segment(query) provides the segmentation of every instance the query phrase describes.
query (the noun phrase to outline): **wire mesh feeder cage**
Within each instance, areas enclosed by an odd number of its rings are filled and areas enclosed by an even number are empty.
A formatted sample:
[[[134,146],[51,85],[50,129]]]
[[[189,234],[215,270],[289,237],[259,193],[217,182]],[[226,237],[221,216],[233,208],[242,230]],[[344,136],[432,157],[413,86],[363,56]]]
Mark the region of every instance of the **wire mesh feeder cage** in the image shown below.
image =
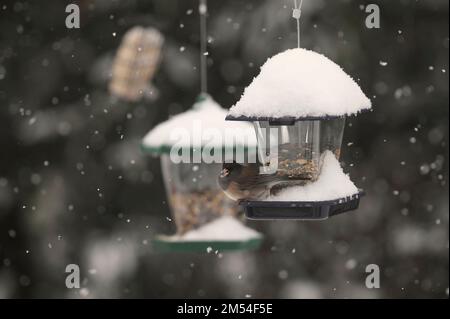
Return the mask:
[[[146,97],[152,99],[156,98],[157,90],[150,83],[158,68],[161,58],[161,52],[164,41],[164,37],[158,30],[153,28],[133,27],[124,36],[120,46],[114,59],[109,89],[112,94],[125,100],[134,102]]]
[[[218,180],[225,193],[244,207],[248,218],[255,219],[285,219],[320,220],[358,208],[360,198],[363,194],[342,171],[339,162],[346,117],[371,107],[370,100],[366,98],[357,84],[338,66],[323,56],[314,52],[301,49],[293,49],[280,54],[271,59],[262,67],[261,72],[247,89],[239,102],[231,108],[226,120],[252,122],[257,136],[257,161],[253,163],[225,163]],[[327,98],[323,98],[323,92],[328,92]],[[303,78],[310,76],[309,81]]]
[[[205,149],[209,145],[211,153],[215,150],[220,152],[219,156],[215,158],[220,158],[229,151],[234,150],[233,146],[225,144],[218,134],[215,139],[198,139],[193,135],[196,130],[201,134],[210,129],[217,129],[219,133],[229,124],[224,119],[226,112],[208,96],[202,95],[192,109],[174,117],[156,127],[144,139],[142,145],[143,150],[151,154],[160,156],[161,165],[166,192],[172,215],[177,230],[175,236],[158,236],[154,241],[154,245],[161,250],[178,251],[190,251],[210,249],[225,250],[252,249],[258,247],[262,239],[261,235],[252,229],[245,227],[239,219],[241,210],[238,205],[227,197],[221,190],[217,182],[217,177],[222,167],[222,162],[206,161],[201,157]],[[241,236],[225,233],[222,227],[235,227],[241,230]],[[246,131],[251,130],[251,125],[244,125]],[[247,147],[241,146],[246,152]],[[254,148],[257,143],[253,140]]]

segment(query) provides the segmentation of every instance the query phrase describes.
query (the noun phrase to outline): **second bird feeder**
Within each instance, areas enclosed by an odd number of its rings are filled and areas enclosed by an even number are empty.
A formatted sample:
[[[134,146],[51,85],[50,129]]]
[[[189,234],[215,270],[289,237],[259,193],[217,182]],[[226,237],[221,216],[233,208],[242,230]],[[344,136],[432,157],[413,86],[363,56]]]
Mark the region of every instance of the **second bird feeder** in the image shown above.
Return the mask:
[[[215,156],[219,159],[229,153],[235,151],[234,144],[228,144],[223,138],[223,134],[227,127],[231,127],[231,132],[236,132],[233,128],[251,132],[251,125],[231,125],[224,120],[226,113],[209,95],[201,95],[192,109],[175,116],[154,128],[144,139],[142,145],[144,151],[154,155],[160,156],[163,176],[168,201],[176,227],[176,234],[172,236],[158,236],[153,243],[162,250],[177,251],[233,250],[258,248],[262,240],[262,235],[242,224],[239,218],[239,207],[222,192],[217,181],[217,176],[222,166],[222,161],[210,161],[204,158],[206,146],[212,152],[221,152]],[[256,143],[254,137],[249,143],[239,148],[247,152],[252,148],[255,149]]]

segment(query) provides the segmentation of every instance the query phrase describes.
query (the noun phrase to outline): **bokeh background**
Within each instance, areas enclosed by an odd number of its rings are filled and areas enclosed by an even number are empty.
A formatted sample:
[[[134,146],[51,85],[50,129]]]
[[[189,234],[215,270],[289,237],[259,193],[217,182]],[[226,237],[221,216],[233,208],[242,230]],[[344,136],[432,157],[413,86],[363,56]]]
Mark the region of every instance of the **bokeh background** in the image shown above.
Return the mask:
[[[344,137],[343,165],[354,181],[367,192],[359,210],[324,222],[251,222],[247,224],[267,235],[265,243],[259,251],[217,254],[199,253],[160,253],[152,250],[151,239],[158,234],[171,234],[175,230],[166,201],[159,161],[142,154],[139,146],[141,138],[158,123],[190,107],[199,92],[199,26],[196,0],[95,0],[73,1],[81,7],[81,29],[69,30],[65,26],[67,0],[9,1],[0,0],[0,298],[115,298],[222,297],[245,298],[448,298],[449,251],[448,232],[449,203],[448,192],[448,118],[449,2],[445,0],[354,1],[348,0],[305,0],[302,17],[302,46],[325,54],[358,79],[364,91],[373,98],[374,111],[349,120]],[[293,0],[209,0],[209,92],[220,104],[227,108],[234,104],[268,57],[296,45],[295,21],[291,17]],[[113,58],[125,32],[136,25],[155,27],[163,33],[165,40],[161,65],[152,82],[159,92],[159,98],[137,102],[123,102],[111,96],[107,89]],[[70,262],[81,265],[82,289],[69,290],[65,286],[65,268]],[[381,29],[366,29],[364,6],[369,3],[377,3],[381,10]],[[365,288],[365,266],[373,263],[381,267],[381,289]]]

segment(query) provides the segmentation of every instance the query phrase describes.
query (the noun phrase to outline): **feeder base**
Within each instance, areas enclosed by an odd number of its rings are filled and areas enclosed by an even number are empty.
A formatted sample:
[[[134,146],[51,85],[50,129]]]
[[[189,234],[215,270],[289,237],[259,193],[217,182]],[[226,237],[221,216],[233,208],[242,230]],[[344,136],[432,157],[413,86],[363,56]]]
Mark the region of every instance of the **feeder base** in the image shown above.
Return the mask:
[[[325,220],[333,216],[337,215],[357,209],[359,206],[360,198],[365,195],[362,191],[357,194],[344,198],[331,201],[311,202],[297,202],[275,201],[251,201],[243,200],[238,203],[244,208],[246,217],[247,219],[258,220],[313,220],[311,221]]]
[[[160,235],[153,239],[152,243],[155,250],[165,252],[215,252],[251,250],[259,248],[263,240],[262,236],[243,241],[238,241],[234,240],[230,241],[193,241],[177,240],[172,236]]]

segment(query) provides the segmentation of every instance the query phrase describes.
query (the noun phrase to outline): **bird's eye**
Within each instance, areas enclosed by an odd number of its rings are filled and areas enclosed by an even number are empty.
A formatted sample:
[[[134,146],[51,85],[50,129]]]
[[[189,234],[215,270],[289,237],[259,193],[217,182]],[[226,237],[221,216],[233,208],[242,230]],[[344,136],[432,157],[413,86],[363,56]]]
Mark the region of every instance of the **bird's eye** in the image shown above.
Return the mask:
[[[229,170],[227,169],[223,169],[221,172],[220,176],[221,178],[225,177],[229,175]]]

